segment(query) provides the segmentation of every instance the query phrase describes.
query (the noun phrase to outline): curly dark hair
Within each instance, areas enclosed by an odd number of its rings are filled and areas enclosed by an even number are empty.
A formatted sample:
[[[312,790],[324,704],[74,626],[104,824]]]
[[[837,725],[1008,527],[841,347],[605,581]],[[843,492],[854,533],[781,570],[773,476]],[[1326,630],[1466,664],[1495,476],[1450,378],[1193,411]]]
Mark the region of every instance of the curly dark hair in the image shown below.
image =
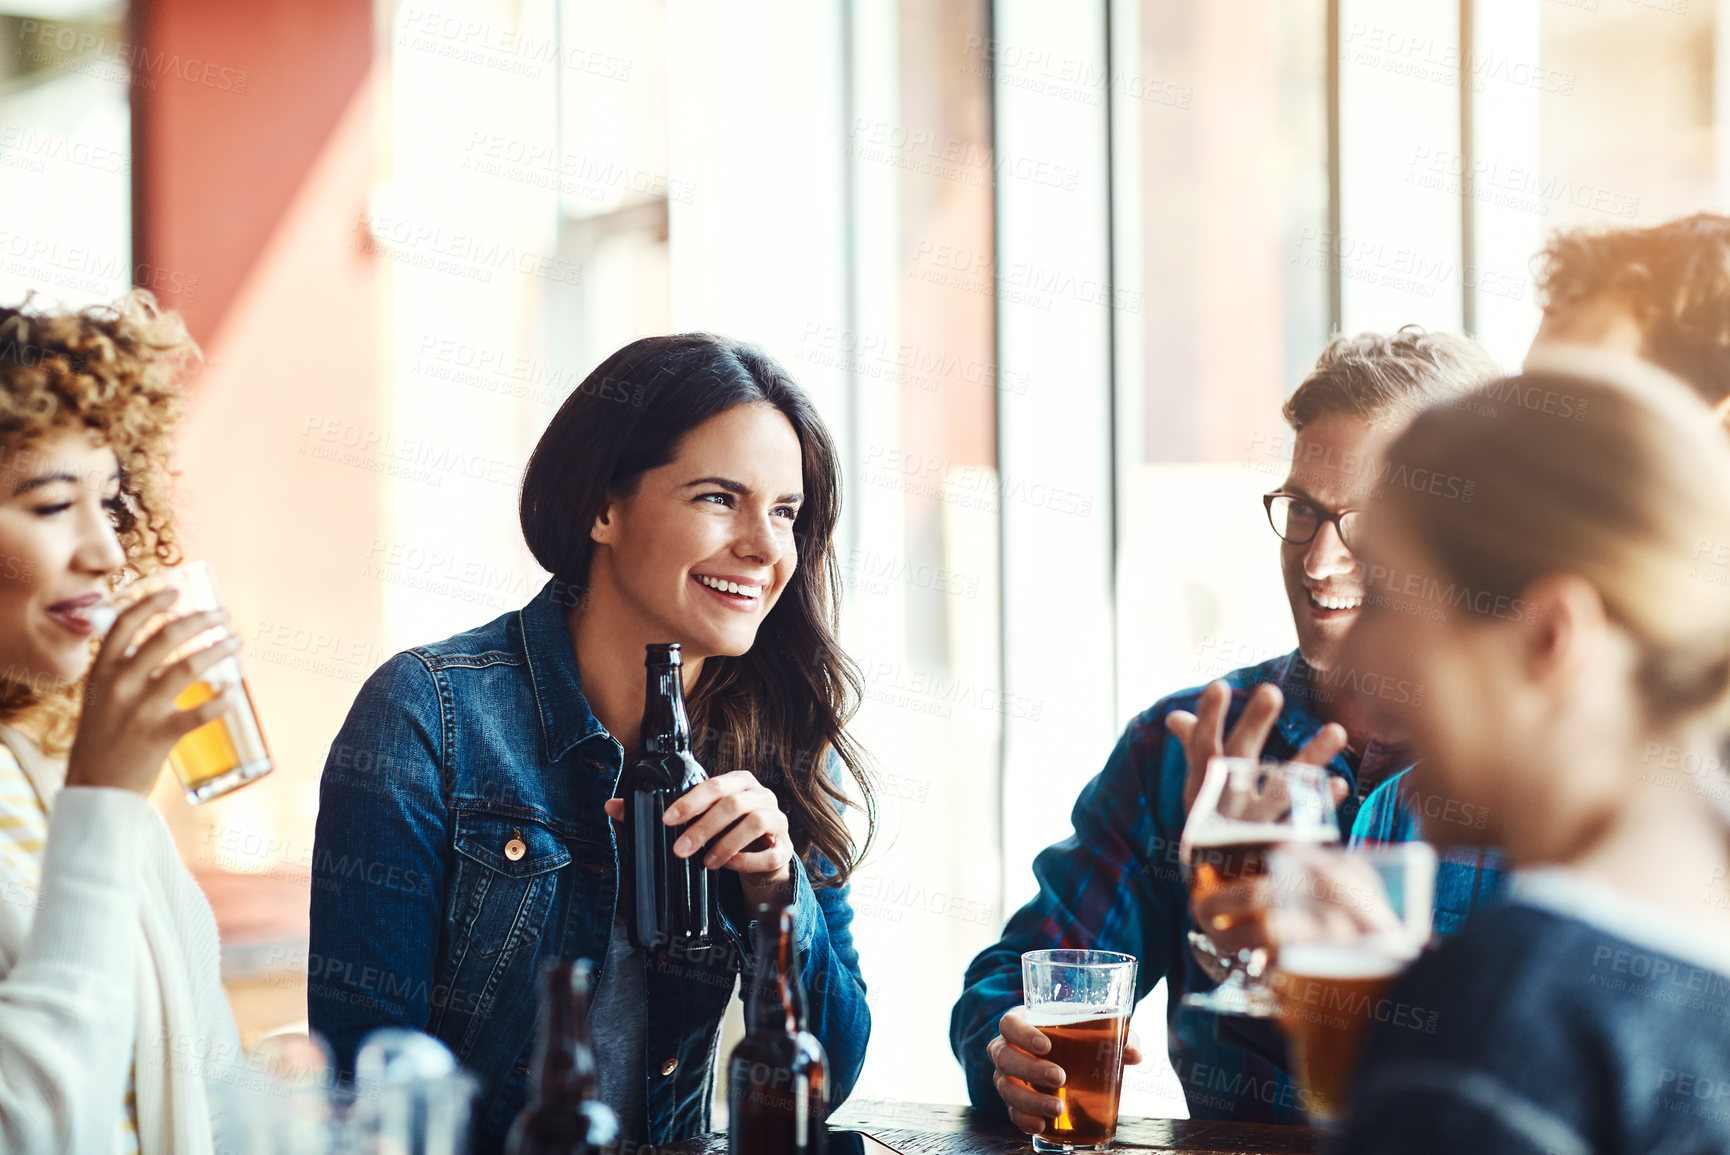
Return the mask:
[[[1582,228],[1555,233],[1537,259],[1538,287],[1546,316],[1588,303],[1607,302],[1625,309],[1641,333],[1641,356],[1685,380],[1710,405],[1730,396],[1730,216],[1700,213],[1644,228]]]
[[[34,293],[16,307],[0,306],[0,446],[15,454],[55,428],[74,423],[95,431],[114,452],[120,468],[120,495],[114,510],[115,528],[127,560],[122,580],[180,560],[170,501],[172,437],[184,408],[183,382],[202,357],[177,314],[162,309],[149,292],[138,288],[110,305],[63,312],[38,306]],[[76,723],[82,683],[52,687],[0,679],[0,721],[12,723],[28,718],[52,751],[68,745]]]

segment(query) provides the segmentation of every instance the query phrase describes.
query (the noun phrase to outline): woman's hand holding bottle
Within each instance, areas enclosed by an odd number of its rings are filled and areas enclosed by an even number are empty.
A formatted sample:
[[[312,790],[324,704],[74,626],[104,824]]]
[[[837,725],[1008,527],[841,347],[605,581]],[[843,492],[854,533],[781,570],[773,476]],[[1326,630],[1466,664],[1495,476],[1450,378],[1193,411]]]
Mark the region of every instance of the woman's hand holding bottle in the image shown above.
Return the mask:
[[[685,858],[703,852],[705,868],[730,870],[740,874],[747,904],[769,900],[790,883],[793,852],[786,816],[773,792],[758,781],[750,771],[734,771],[701,781],[666,809],[663,820],[668,826],[689,825],[674,845],[674,853]],[[623,820],[623,800],[610,798],[605,805],[608,815],[616,821]]]

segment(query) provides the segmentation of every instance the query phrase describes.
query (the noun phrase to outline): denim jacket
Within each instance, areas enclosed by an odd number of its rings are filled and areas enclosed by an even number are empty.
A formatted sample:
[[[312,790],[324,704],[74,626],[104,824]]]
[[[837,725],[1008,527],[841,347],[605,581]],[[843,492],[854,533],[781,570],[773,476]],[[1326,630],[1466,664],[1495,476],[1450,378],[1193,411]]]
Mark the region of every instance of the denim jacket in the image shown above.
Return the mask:
[[[617,900],[618,858],[613,825],[602,810],[621,772],[623,752],[586,705],[556,581],[526,606],[469,632],[396,655],[368,678],[331,748],[322,777],[313,869],[308,1003],[310,1027],[327,1038],[347,1074],[362,1036],[380,1026],[405,1026],[438,1036],[478,1080],[474,1151],[498,1151],[525,1098],[537,1027],[539,970],[552,957],[591,959],[599,982]],[[721,1020],[742,965],[749,966],[749,927],[736,874],[721,870],[712,889],[717,943],[707,951],[648,953],[645,1095],[650,1144],[670,1143],[708,1130]],[[862,1065],[871,1022],[851,928],[848,888],[813,889],[804,862],[794,859],[795,921],[811,1029],[828,1053],[832,1105],[848,1096]],[[815,870],[834,869],[815,855]]]

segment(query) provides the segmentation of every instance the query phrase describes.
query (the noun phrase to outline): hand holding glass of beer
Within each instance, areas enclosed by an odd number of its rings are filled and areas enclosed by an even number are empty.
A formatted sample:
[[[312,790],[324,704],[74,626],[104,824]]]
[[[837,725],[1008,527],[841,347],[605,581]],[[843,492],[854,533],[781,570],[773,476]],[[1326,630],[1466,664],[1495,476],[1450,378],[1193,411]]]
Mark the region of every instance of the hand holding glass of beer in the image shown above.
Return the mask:
[[[1251,758],[1215,757],[1211,761],[1180,840],[1180,856],[1190,889],[1192,911],[1203,933],[1191,933],[1192,944],[1217,958],[1226,976],[1212,991],[1185,994],[1182,1005],[1219,1013],[1271,1018],[1277,1010],[1273,992],[1260,980],[1268,960],[1265,931],[1267,900],[1264,890],[1268,852],[1275,846],[1293,843],[1332,843],[1340,838],[1326,768],[1308,763],[1263,763]]]
[[[1133,956],[1105,951],[1055,949],[1026,952],[1022,955],[1023,997],[1028,1022],[1046,1036],[1051,1046],[1043,1057],[1063,1071],[1063,1085],[1048,1091],[1062,1103],[1063,1110],[1044,1131],[1033,1136],[1033,1149],[1040,1152],[1107,1151],[1115,1134],[1129,1021],[1135,1000],[1137,961]]]
[[[182,736],[169,752],[169,761],[190,803],[196,805],[224,795],[269,773],[273,767],[237,657],[231,655],[208,669],[176,698],[176,705],[185,711],[217,697],[229,686],[238,687],[237,703],[213,720]],[[138,645],[172,619],[199,612],[223,608],[207,564],[193,561],[181,566],[156,570],[120,590],[106,622],[113,622],[112,613],[166,588],[176,589],[179,595],[171,609],[144,627]],[[217,643],[227,635],[221,627],[201,632],[179,647],[170,660],[176,660]]]
[[[1362,1042],[1372,1020],[1423,1027],[1421,1010],[1392,1006],[1387,996],[1396,977],[1416,956],[1430,936],[1436,856],[1429,845],[1419,842],[1351,851],[1319,846],[1290,846],[1269,854],[1269,876],[1274,894],[1274,935],[1278,951],[1273,980],[1281,1028],[1288,1038],[1306,1113],[1317,1125],[1332,1126],[1343,1121]]]

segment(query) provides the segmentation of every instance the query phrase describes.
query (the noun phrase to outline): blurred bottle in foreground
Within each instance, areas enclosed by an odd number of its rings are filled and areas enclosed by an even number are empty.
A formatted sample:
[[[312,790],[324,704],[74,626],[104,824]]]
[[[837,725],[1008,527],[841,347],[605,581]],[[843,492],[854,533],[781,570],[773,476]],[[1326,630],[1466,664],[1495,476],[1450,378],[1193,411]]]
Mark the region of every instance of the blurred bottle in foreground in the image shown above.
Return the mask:
[[[618,1126],[612,1110],[598,1100],[598,1077],[589,1028],[590,970],[588,962],[555,960],[546,965],[542,974],[540,1027],[527,1106],[517,1118],[506,1143],[506,1155],[597,1155],[618,1141]]]
[[[823,1151],[828,1099],[825,1053],[820,1042],[806,1030],[806,1008],[793,932],[793,911],[789,906],[758,905],[755,924],[755,963],[748,977],[750,988],[746,1036],[735,1046],[728,1064],[728,1150],[731,1155],[801,1155]]]

